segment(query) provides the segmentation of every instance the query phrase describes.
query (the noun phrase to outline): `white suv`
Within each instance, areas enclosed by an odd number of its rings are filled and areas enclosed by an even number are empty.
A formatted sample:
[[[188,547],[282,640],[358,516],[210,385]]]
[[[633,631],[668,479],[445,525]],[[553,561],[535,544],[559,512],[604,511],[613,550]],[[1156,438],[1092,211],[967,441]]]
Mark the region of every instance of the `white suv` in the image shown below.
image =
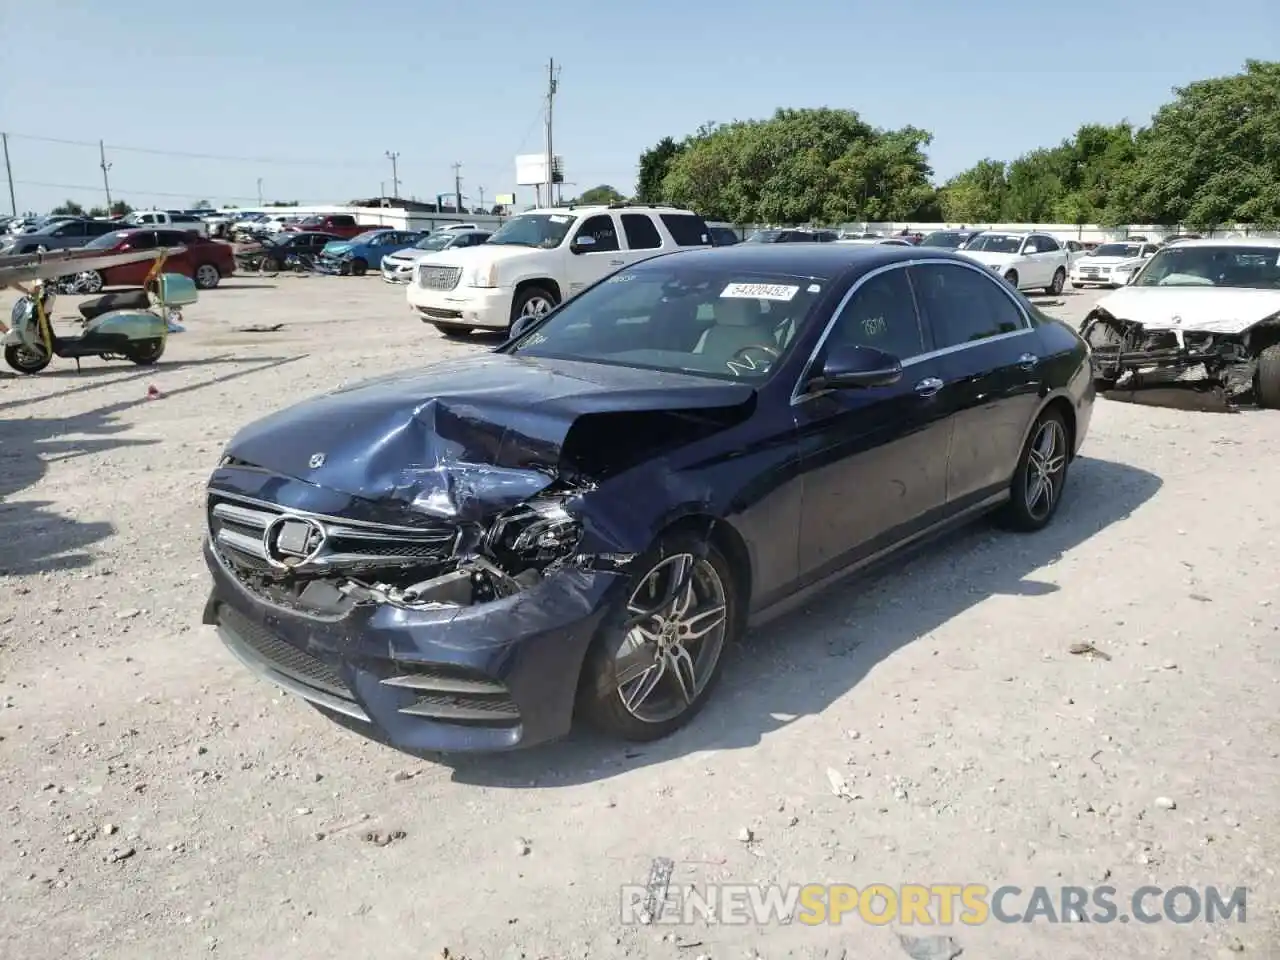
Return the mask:
[[[506,331],[519,316],[539,316],[619,268],[678,249],[711,245],[710,230],[700,215],[674,208],[616,204],[601,206],[537,209],[510,218],[481,246],[432,254],[419,260],[407,291],[408,302],[424,322],[433,324],[447,336],[465,335],[475,328]]]
[[[1041,233],[1028,233],[987,230],[974,236],[957,252],[979,262],[1002,276],[1018,290],[1042,289],[1053,295],[1061,294],[1071,268],[1072,256],[1068,249],[1054,237]]]

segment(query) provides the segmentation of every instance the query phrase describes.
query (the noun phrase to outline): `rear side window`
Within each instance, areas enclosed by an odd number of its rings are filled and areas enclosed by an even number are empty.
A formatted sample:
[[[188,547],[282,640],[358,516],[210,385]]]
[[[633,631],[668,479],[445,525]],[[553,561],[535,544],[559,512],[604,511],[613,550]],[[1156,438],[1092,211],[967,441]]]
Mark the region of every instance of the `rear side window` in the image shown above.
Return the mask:
[[[356,222],[353,216],[347,215],[336,215],[329,218],[330,222],[333,226],[344,227],[356,226]]]
[[[711,243],[708,229],[702,218],[689,214],[660,214],[662,221],[678,246],[705,246]]]
[[[933,332],[935,348],[942,349],[1018,331],[1027,327],[1026,320],[1012,299],[1000,286],[1001,281],[982,271],[954,264],[928,264],[910,268],[918,303],[925,320]]]
[[[628,248],[633,250],[648,249],[656,249],[662,247],[662,239],[650,218],[642,214],[623,214],[621,218],[627,242]]]

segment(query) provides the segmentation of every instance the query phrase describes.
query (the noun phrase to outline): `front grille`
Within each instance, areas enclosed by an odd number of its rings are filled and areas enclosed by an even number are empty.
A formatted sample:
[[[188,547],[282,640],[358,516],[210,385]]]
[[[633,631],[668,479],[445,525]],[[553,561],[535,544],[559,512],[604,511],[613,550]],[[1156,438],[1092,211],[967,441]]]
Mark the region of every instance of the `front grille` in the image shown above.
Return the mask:
[[[461,267],[421,265],[418,270],[418,283],[421,288],[433,290],[446,291],[455,289],[459,282],[461,274]]]
[[[448,523],[411,527],[350,520],[288,509],[264,501],[210,490],[207,499],[207,522],[212,543],[224,562],[252,589],[255,578],[279,581],[312,578],[337,573],[367,573],[446,562],[453,555],[460,531]],[[264,595],[274,600],[276,591],[268,589]]]
[[[272,669],[301,684],[347,700],[353,699],[349,689],[337,671],[319,659],[281,639],[223,603],[219,610],[219,620],[224,625]]]

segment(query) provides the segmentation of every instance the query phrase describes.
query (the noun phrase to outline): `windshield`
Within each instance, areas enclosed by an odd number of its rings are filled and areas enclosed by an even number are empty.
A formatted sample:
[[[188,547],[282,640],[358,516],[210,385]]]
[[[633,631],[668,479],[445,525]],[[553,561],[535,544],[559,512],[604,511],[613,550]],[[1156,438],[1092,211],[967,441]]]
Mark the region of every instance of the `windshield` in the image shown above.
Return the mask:
[[[508,220],[489,238],[488,243],[534,247],[548,249],[558,247],[563,241],[576,218],[572,215],[552,214],[523,214]]]
[[[809,319],[824,287],[820,278],[743,271],[726,265],[690,267],[649,262],[620,272],[568,301],[549,318],[510,347],[511,354],[579,360],[737,380],[762,381],[776,368]]]
[[[128,232],[118,231],[104,234],[91,240],[85,245],[85,249],[109,249],[115,247],[129,236]]]
[[[1179,246],[1158,251],[1134,280],[1134,286],[1189,286],[1280,290],[1280,247],[1238,246]]]
[[[988,234],[984,233],[975,237],[963,248],[967,251],[979,251],[991,253],[1016,254],[1021,248],[1024,237],[1016,235]]]
[[[445,248],[454,238],[454,234],[444,233],[438,233],[429,235],[421,239],[413,245],[415,249],[426,250],[440,250]]]
[[[929,234],[922,239],[919,246],[957,250],[965,243],[966,235],[958,232],[938,231]]]
[[[1108,243],[1097,247],[1091,252],[1093,256],[1127,258],[1137,258],[1142,250],[1140,244]]]

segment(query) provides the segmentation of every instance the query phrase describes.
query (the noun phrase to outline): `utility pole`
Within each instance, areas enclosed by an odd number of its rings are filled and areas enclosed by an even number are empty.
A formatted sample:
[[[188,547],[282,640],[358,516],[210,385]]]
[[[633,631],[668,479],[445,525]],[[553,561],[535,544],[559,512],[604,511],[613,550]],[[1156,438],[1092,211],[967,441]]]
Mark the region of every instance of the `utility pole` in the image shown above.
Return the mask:
[[[552,57],[549,61],[548,70],[548,85],[545,127],[546,196],[548,206],[553,205],[554,163],[553,134],[553,116],[554,100],[558,87],[558,72]]]
[[[263,178],[259,177],[256,181],[257,193],[257,202],[259,207],[263,207]]]
[[[483,186],[478,186],[478,199],[482,214],[485,210],[484,199],[485,187]]]
[[[462,203],[461,180],[460,171],[462,166],[461,162],[456,162],[451,166],[454,172],[455,186],[455,208],[458,213],[463,213]]]
[[[111,164],[107,163],[105,156],[105,147],[104,142],[100,139],[100,167],[102,171],[107,207],[108,216],[110,215],[112,203],[108,174]]]
[[[393,176],[392,182],[393,186],[393,197],[399,198],[399,184],[397,162],[399,156],[399,152],[386,151],[385,156],[391,161]]]
[[[7,133],[0,133],[0,138],[3,142],[3,152],[10,199],[11,211],[15,217],[17,213],[16,200],[8,147]]]

